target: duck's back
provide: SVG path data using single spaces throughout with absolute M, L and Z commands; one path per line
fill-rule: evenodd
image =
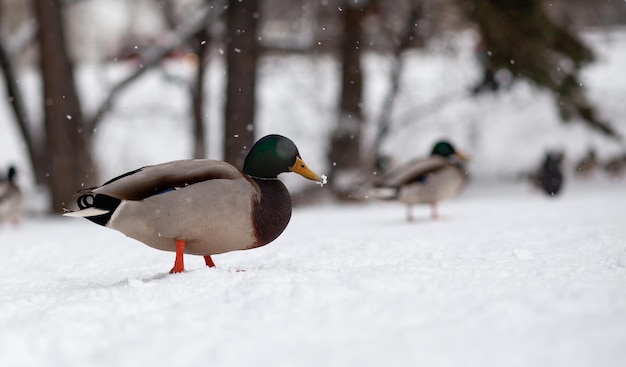
M 422 204 L 438 202 L 456 195 L 463 189 L 466 183 L 466 177 L 459 167 L 452 165 L 446 165 L 438 168 L 437 170 L 425 173 L 418 179 L 400 187 L 398 194 L 398 200 L 408 204 Z
M 397 187 L 422 181 L 428 173 L 437 171 L 445 167 L 448 163 L 446 159 L 439 157 L 430 157 L 423 159 L 414 159 L 399 166 L 385 174 L 377 181 L 376 186 L 381 187 Z

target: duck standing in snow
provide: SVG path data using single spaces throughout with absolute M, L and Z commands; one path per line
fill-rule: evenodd
M 214 266 L 211 255 L 233 251 L 250 249 L 266 245 L 278 237 L 286 227 L 291 217 L 292 206 L 289 192 L 277 176 L 284 172 L 294 172 L 324 185 L 326 178 L 311 171 L 303 161 L 295 144 L 288 138 L 278 135 L 268 135 L 257 141 L 249 151 L 242 172 L 226 162 L 211 160 L 182 160 L 144 167 L 117 177 L 98 187 L 79 191 L 77 202 L 80 210 L 66 213 L 67 216 L 84 217 L 93 222 L 119 231 L 153 248 L 176 253 L 175 264 L 169 273 L 178 273 L 184 271 L 183 254 L 203 255 L 207 266 Z
M 468 175 L 463 163 L 467 161 L 467 157 L 462 153 L 457 151 L 450 142 L 443 140 L 436 143 L 433 148 L 430 157 L 412 160 L 392 170 L 375 181 L 371 196 L 379 199 L 396 200 L 407 205 L 407 221 L 413 221 L 412 206 L 418 204 L 429 204 L 431 208 L 431 218 L 438 219 L 437 203 L 459 194 L 464 188 L 468 181 Z
M 9 166 L 6 178 L 0 179 L 0 224 L 6 221 L 10 221 L 15 224 L 19 223 L 19 219 L 22 211 L 23 199 L 22 193 L 15 180 L 17 173 L 15 166 Z

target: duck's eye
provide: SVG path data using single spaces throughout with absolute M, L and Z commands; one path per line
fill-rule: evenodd
M 94 195 L 92 194 L 81 195 L 77 200 L 77 204 L 79 207 L 79 209 L 83 209 L 91 207 L 93 207 L 95 199 Z

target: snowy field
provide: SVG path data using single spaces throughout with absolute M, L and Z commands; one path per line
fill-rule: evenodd
M 214 256 L 217 268 L 206 268 L 201 257 L 186 256 L 187 273 L 168 275 L 174 254 L 156 251 L 115 232 L 75 218 L 26 218 L 20 228 L 4 228 L 0 234 L 0 366 L 330 366 L 623 366 L 626 362 L 626 197 L 623 182 L 570 183 L 561 197 L 549 198 L 522 185 L 471 186 L 464 195 L 441 206 L 442 220 L 430 221 L 428 207 L 415 208 L 417 222 L 406 223 L 402 205 L 382 203 L 327 205 L 296 209 L 288 229 L 273 243 L 260 249 Z
M 202 258 L 186 256 L 186 273 L 169 276 L 175 255 L 157 251 L 85 220 L 42 215 L 41 193 L 34 188 L 28 162 L 5 102 L 0 105 L 0 171 L 13 162 L 20 170 L 19 182 L 27 193 L 27 212 L 20 227 L 0 226 L 0 367 L 113 366 L 344 366 L 617 367 L 626 366 L 626 179 L 610 180 L 600 173 L 589 181 L 573 180 L 571 166 L 593 146 L 602 162 L 626 149 L 624 145 L 590 132 L 579 123 L 559 123 L 550 95 L 520 81 L 503 93 L 471 99 L 466 92 L 480 76 L 473 59 L 471 36 L 454 35 L 425 49 L 409 53 L 390 138 L 383 148 L 399 162 L 428 153 L 434 140 L 445 135 L 471 156 L 472 185 L 459 197 L 440 206 L 441 221 L 430 221 L 427 207 L 415 208 L 416 222 L 406 223 L 404 207 L 395 203 L 323 204 L 295 209 L 290 225 L 274 243 L 259 249 L 215 256 L 216 269 L 205 268 Z M 103 180 L 147 164 L 189 157 L 191 138 L 181 122 L 189 121 L 181 87 L 163 85 L 162 72 L 154 72 L 124 94 L 96 134 L 95 149 Z M 259 135 L 274 132 L 292 137 L 311 169 L 327 174 L 325 140 L 334 120 L 339 66 L 330 59 L 294 57 L 263 58 L 259 79 Z M 626 111 L 626 30 L 588 32 L 585 37 L 598 53 L 598 61 L 583 72 L 583 82 L 602 113 L 626 136 Z M 561 196 L 551 199 L 512 179 L 537 164 L 546 149 L 560 148 L 566 152 L 567 185 Z M 388 58 L 369 54 L 364 59 L 366 70 L 365 108 L 368 134 L 372 132 L 387 86 Z M 223 75 L 223 64 L 211 63 L 207 140 L 211 158 L 219 158 Z M 85 93 L 84 108 L 91 111 L 124 67 L 81 65 L 78 82 Z M 26 101 L 34 119 L 39 115 L 36 76 L 24 70 L 22 84 L 32 97 Z M 293 175 L 283 177 L 291 189 L 315 185 Z M 190 76 L 178 68 L 168 71 Z

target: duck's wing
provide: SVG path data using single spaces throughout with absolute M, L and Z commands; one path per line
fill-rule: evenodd
M 380 178 L 376 184 L 376 186 L 383 187 L 396 187 L 422 181 L 430 174 L 441 170 L 447 167 L 449 163 L 446 159 L 439 157 L 431 157 L 429 158 L 412 160 L 392 170 Z
M 233 166 L 223 161 L 199 159 L 195 160 L 180 160 L 144 167 L 119 176 L 98 187 L 79 191 L 79 195 L 91 193 L 107 195 L 122 200 L 142 200 L 146 198 L 166 191 L 191 185 L 200 182 L 217 179 L 235 179 L 240 178 L 244 175 Z

